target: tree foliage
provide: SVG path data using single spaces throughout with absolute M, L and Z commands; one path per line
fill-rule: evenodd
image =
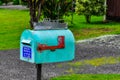
M 40 18 L 41 14 L 43 14 L 45 18 L 49 18 L 53 20 L 60 19 L 62 19 L 64 15 L 69 15 L 70 9 L 71 11 L 72 4 L 72 0 L 24 0 L 27 1 L 30 9 L 30 15 L 31 21 L 30 19 L 31 27 L 33 27 L 33 23 L 36 22 L 38 22 Z
M 3 2 L 0 0 L 0 4 L 1 6 Z
M 0 0 L 1 2 L 6 4 L 6 5 L 13 0 Z
M 43 13 L 45 18 L 49 18 L 53 20 L 59 19 L 63 19 L 64 14 L 65 15 L 69 15 L 70 12 L 72 7 L 72 0 L 45 0 L 42 8 Z
M 19 5 L 19 3 L 20 5 L 19 0 L 13 0 L 13 4 L 15 5 Z
M 27 0 L 19 0 L 20 4 L 23 5 L 28 5 L 28 4 Z
M 97 16 L 104 15 L 105 14 L 105 10 L 106 6 L 104 4 L 105 0 L 77 0 L 76 5 L 76 12 L 77 14 L 81 14 L 85 15 L 86 19 L 86 20 L 89 24 L 90 20 L 90 17 L 93 15 Z

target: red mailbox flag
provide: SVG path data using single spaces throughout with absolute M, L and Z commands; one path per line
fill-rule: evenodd
M 45 44 L 39 44 L 38 47 L 38 51 L 49 50 L 55 51 L 53 50 L 58 49 L 60 49 L 65 47 L 64 41 L 65 37 L 63 36 L 58 36 L 58 45 L 54 46 L 48 46 Z

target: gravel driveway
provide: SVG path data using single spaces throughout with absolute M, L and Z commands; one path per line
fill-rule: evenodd
M 106 35 L 108 36 L 104 36 L 92 39 L 80 41 L 77 42 L 76 47 L 76 56 L 74 61 L 72 61 L 73 63 L 77 61 L 96 58 L 107 56 L 105 57 L 113 56 L 115 57 L 120 56 L 120 50 L 119 52 L 120 46 L 120 35 Z M 0 80 L 36 80 L 36 69 L 35 64 L 32 64 L 25 62 L 19 60 L 19 49 L 15 49 L 17 50 L 12 50 L 0 51 Z M 50 77 L 59 76 L 66 74 L 77 73 L 81 74 L 88 73 L 96 73 L 94 74 L 101 73 L 106 73 L 104 74 L 111 73 L 120 73 L 120 64 L 108 64 L 96 67 L 88 65 L 77 67 L 78 68 L 68 65 L 68 62 L 63 62 L 65 63 L 59 63 L 47 64 L 43 64 L 42 70 L 42 74 L 44 79 L 42 80 L 49 80 Z
M 27 6 L 21 5 L 6 5 L 8 6 L 4 5 L 2 6 L 0 6 L 1 9 L 11 9 L 24 10 L 28 10 L 30 8 L 25 7 Z

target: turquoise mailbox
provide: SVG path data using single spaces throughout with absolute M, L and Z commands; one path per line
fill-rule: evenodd
M 39 28 L 37 27 L 33 30 L 26 30 L 22 33 L 20 41 L 20 59 L 24 61 L 33 63 L 38 64 L 46 63 L 61 62 L 66 61 L 73 60 L 75 55 L 74 56 L 75 50 L 75 42 L 74 37 L 72 33 L 69 29 L 65 28 L 55 28 L 53 25 L 54 24 L 56 24 L 52 22 L 52 28 L 51 29 L 49 25 L 49 30 L 47 26 L 47 28 Z M 40 23 L 39 25 L 43 25 L 41 26 L 40 27 L 46 26 L 46 23 Z M 39 24 L 35 25 L 37 26 Z

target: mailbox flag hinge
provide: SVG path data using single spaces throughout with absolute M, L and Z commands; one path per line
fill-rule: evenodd
M 48 50 L 52 50 L 53 51 L 57 49 L 60 49 L 65 47 L 65 42 L 64 44 L 65 37 L 63 36 L 58 36 L 58 45 L 54 46 L 48 46 L 45 44 L 38 44 L 38 49 L 37 47 L 38 51 Z

